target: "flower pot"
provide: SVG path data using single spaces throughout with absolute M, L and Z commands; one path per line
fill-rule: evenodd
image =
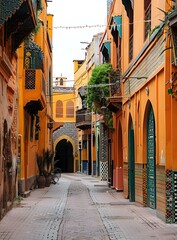
M 46 183 L 46 179 L 45 176 L 39 176 L 37 180 L 38 186 L 38 188 L 44 188 Z
M 48 187 L 50 186 L 51 182 L 51 176 L 47 176 L 46 179 L 45 186 Z

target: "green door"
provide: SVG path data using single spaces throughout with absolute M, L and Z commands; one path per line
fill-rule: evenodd
M 132 121 L 131 122 L 129 130 L 129 138 L 128 143 L 129 141 L 128 150 L 128 166 L 129 164 L 128 169 L 129 167 L 128 172 L 129 170 L 128 174 L 128 178 L 129 194 L 129 200 L 132 202 L 136 201 L 135 200 L 135 174 L 134 157 L 134 131 Z
M 152 107 L 150 107 L 147 122 L 147 205 L 152 208 L 155 209 L 156 207 L 156 155 L 155 132 L 155 122 L 154 115 Z

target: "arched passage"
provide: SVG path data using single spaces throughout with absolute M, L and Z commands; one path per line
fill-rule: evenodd
M 74 160 L 73 151 L 73 147 L 71 143 L 71 142 L 66 139 L 61 139 L 57 144 L 55 148 L 55 156 L 54 161 L 56 169 L 57 168 L 61 168 L 62 172 L 74 172 Z

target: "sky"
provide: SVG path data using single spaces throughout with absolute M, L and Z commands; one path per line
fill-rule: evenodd
M 53 75 L 54 79 L 61 76 L 66 77 L 68 82 L 66 86 L 72 86 L 73 84 L 74 75 L 73 60 L 83 60 L 85 57 L 85 49 L 88 44 L 80 42 L 85 42 L 90 43 L 94 35 L 101 32 L 105 31 L 106 22 L 107 18 L 107 0 L 52 0 L 52 2 L 48 2 L 48 13 L 52 14 L 54 15 L 53 20 Z

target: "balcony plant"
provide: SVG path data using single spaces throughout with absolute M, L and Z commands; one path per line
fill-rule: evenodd
M 93 69 L 91 77 L 88 83 L 87 103 L 89 109 L 95 111 L 99 114 L 102 114 L 102 111 L 103 99 L 106 100 L 104 101 L 105 107 L 109 100 L 109 95 L 110 93 L 109 88 L 110 78 L 111 78 L 116 75 L 116 71 L 113 69 L 111 64 L 107 63 L 100 65 L 97 66 Z M 105 122 L 109 128 L 113 128 L 112 113 L 110 110 L 106 108 L 104 116 Z
M 164 19 L 160 21 L 162 22 L 161 26 L 156 27 L 157 30 L 159 27 L 158 35 L 156 36 L 162 35 L 160 34 L 165 33 L 164 41 L 163 42 L 167 43 L 166 47 L 164 49 L 161 54 L 166 51 L 169 50 L 173 51 L 172 52 L 172 64 L 175 66 L 177 66 L 177 40 L 176 42 L 177 34 L 177 4 L 176 0 L 171 0 L 172 4 L 170 5 L 170 9 L 167 11 L 161 10 L 163 9 L 158 9 L 164 13 Z M 173 72 L 171 81 L 168 82 L 171 84 L 171 85 L 169 89 L 168 90 L 168 94 L 177 99 L 176 82 L 176 73 L 175 75 Z

